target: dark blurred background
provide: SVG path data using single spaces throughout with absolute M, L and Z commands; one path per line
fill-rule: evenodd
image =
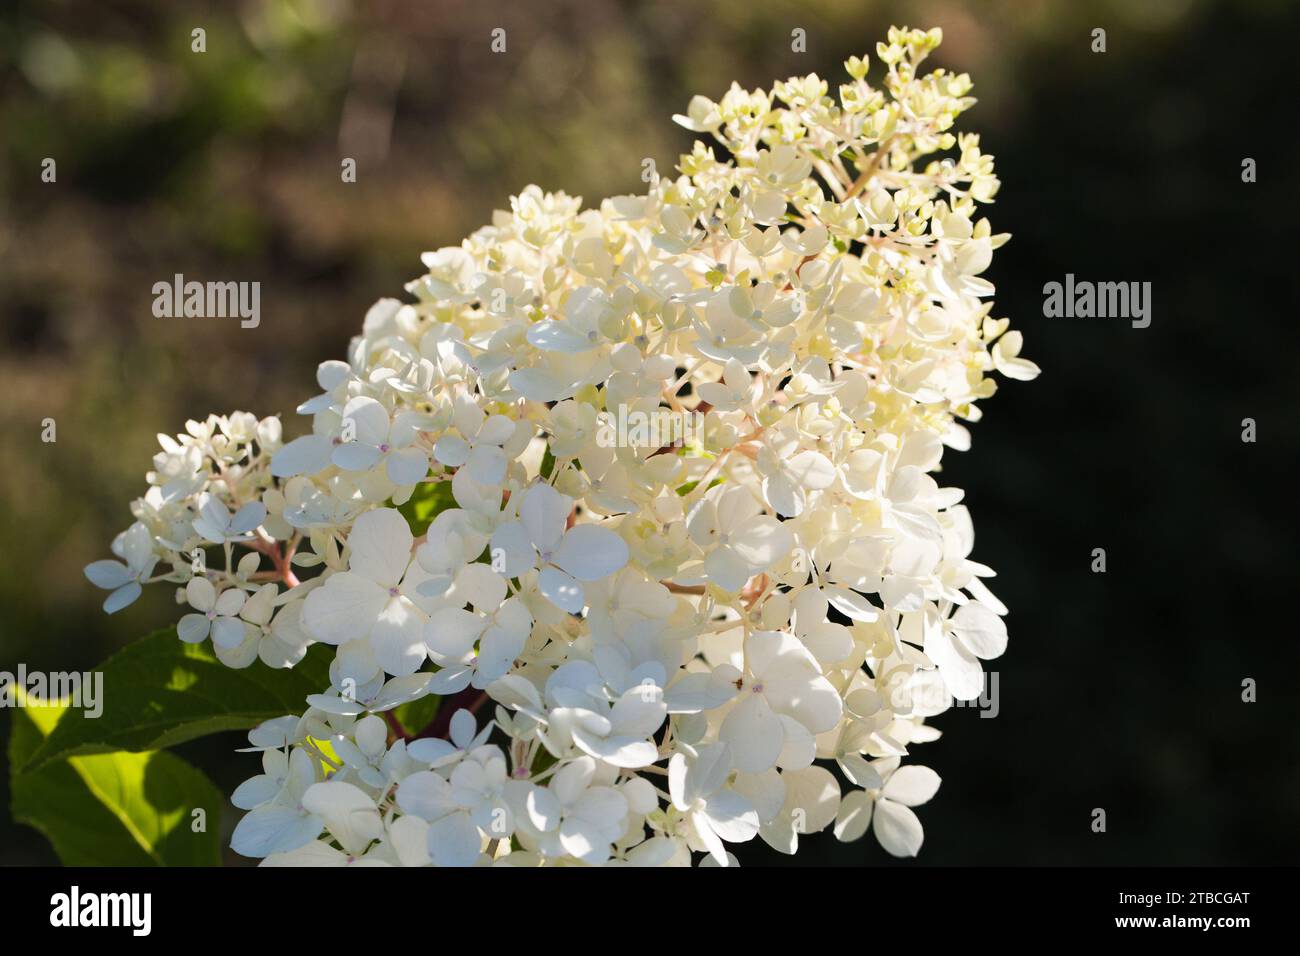
M 1300 852 L 1294 518 L 1285 490 L 1296 460 L 1294 49 L 1300 6 L 1290 2 L 1008 0 L 628 2 L 253 0 L 235 3 L 7 1 L 0 16 L 0 529 L 0 668 L 88 669 L 121 645 L 177 616 L 166 587 L 110 619 L 81 572 L 127 524 L 160 432 L 181 431 L 186 418 L 237 409 L 284 414 L 292 435 L 318 361 L 339 356 L 371 303 L 420 273 L 419 252 L 456 243 L 528 182 L 589 198 L 639 191 L 642 158 L 668 169 L 693 137 L 669 121 L 696 92 L 718 98 L 733 79 L 750 88 L 813 70 L 837 84 L 846 56 L 870 52 L 891 23 L 945 29 L 935 64 L 972 74 L 980 104 L 962 119 L 997 157 L 1003 189 L 988 215 L 1015 238 L 994 260 L 998 315 L 1008 315 L 1045 373 L 1033 384 L 1009 382 L 984 408 L 969 454 L 947 454 L 945 481 L 965 488 L 978 531 L 975 558 L 999 570 L 992 587 L 1010 607 L 1011 649 L 999 662 L 999 717 L 958 709 L 936 720 L 945 735 L 917 755 L 946 779 L 936 799 L 920 811 L 927 833 L 919 864 L 1215 864 L 1297 862 Z M 151 284 L 174 275 L 262 282 L 261 327 L 154 320 Z M 1140 330 L 1119 319 L 1044 319 L 1042 286 L 1070 272 L 1084 280 L 1153 282 L 1153 324 Z M 180 748 L 226 792 L 257 769 L 232 733 Z M 8 820 L 7 775 L 0 775 L 0 863 L 54 862 L 43 837 Z M 809 839 L 797 863 L 891 863 L 871 838 L 844 847 L 827 834 Z M 343 156 L 357 158 L 358 182 L 340 182 Z M 489 52 L 493 28 L 507 29 L 507 53 Z M 1258 703 L 1241 702 L 1242 679 L 1258 680 Z M 57 183 L 40 182 L 43 158 L 57 159 Z M 1258 442 L 1240 441 L 1244 417 L 1258 420 Z M 1257 160 L 1259 182 L 1241 182 L 1243 158 Z M 57 419 L 58 442 L 40 442 L 45 417 Z M 193 28 L 206 29 L 207 53 L 190 52 Z M 1096 547 L 1107 549 L 1107 574 L 1089 570 Z M 807 30 L 807 53 L 791 52 L 793 28 Z M 1096 807 L 1108 811 L 1106 834 L 1089 829 Z M 742 860 L 782 861 L 754 843 Z M 1107 52 L 1090 51 L 1095 27 L 1107 30 Z

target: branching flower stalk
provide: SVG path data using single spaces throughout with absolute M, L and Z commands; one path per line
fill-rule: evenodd
M 231 797 L 244 810 L 232 847 L 267 864 L 499 865 L 736 863 L 733 847 L 758 837 L 785 853 L 824 828 L 847 842 L 872 831 L 889 854 L 915 856 L 924 836 L 914 809 L 936 793 L 939 775 L 903 759 L 940 735 L 927 720 L 982 693 L 983 663 L 1004 653 L 1006 609 L 981 580 L 994 572 L 970 558 L 974 532 L 959 490 L 936 483 L 944 448 L 964 450 L 995 372 L 1024 381 L 1038 374 L 1006 320 L 991 318 L 993 285 L 981 276 L 1005 240 L 980 213 L 999 185 L 977 135 L 952 129 L 972 103 L 968 76 L 918 70 L 941 33 L 894 28 L 876 50 L 886 75 L 871 86 L 866 58 L 852 58 L 835 96 L 817 75 L 692 101 L 678 122 L 703 135 L 672 177 L 584 210 L 579 199 L 529 186 L 462 244 L 424 254 L 425 274 L 405 287 L 413 301 L 379 300 L 342 360 L 318 367 L 319 393 L 298 406 L 312 430 L 285 444 L 278 417 L 212 416 L 163 444 L 111 560 L 86 568 L 115 612 L 155 579 L 177 586 L 180 640 L 207 642 L 226 666 L 294 667 L 315 643 L 334 648 L 329 685 L 306 701 L 306 712 L 265 722 L 248 735 L 264 766 Z M 674 416 L 703 424 L 671 441 L 642 443 L 611 426 L 632 416 Z M 427 727 L 403 727 L 394 709 L 433 694 L 443 706 Z

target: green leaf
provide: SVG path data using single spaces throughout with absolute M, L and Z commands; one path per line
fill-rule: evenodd
M 452 494 L 451 481 L 424 482 L 418 485 L 409 500 L 397 508 L 405 516 L 411 528 L 412 534 L 418 537 L 426 532 L 430 523 L 441 511 L 457 506 Z
M 125 648 L 98 668 L 103 676 L 103 714 L 91 719 L 80 710 L 69 710 L 24 762 L 30 770 L 52 760 L 85 754 L 157 750 L 216 732 L 251 728 L 265 719 L 304 712 L 308 695 L 325 691 L 329 687 L 328 666 L 334 649 L 316 644 L 293 669 L 271 669 L 260 661 L 238 671 L 218 662 L 207 645 L 184 644 L 171 628 L 155 632 Z
M 699 481 L 693 480 L 685 483 L 676 488 L 676 493 L 680 496 L 686 496 L 697 487 Z M 720 477 L 716 477 L 710 483 L 708 487 L 710 489 L 722 483 L 724 479 Z
M 429 694 L 425 696 L 398 706 L 394 711 L 395 718 L 403 729 L 410 735 L 418 734 L 432 723 L 439 709 L 441 697 L 437 695 Z
M 555 457 L 548 442 L 544 450 L 542 461 L 539 468 L 539 474 L 542 479 L 549 480 L 553 472 L 557 462 Z
M 47 836 L 65 866 L 212 866 L 220 864 L 220 818 L 225 799 L 203 773 L 172 754 L 159 752 L 102 754 L 47 762 L 35 769 L 18 771 L 73 712 L 57 706 L 15 708 L 9 750 L 11 773 L 11 809 L 14 821 L 32 826 Z M 202 820 L 201 832 L 194 832 L 198 820 Z

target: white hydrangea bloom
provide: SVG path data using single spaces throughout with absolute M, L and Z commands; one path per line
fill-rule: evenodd
M 952 130 L 973 101 L 967 76 L 917 69 L 941 34 L 896 28 L 878 48 L 885 78 L 869 85 L 866 59 L 852 58 L 837 92 L 816 75 L 691 101 L 680 124 L 708 136 L 642 195 L 614 197 L 584 210 L 579 199 L 529 186 L 460 245 L 426 253 L 408 303 L 384 298 L 369 311 L 345 358 L 318 367 L 319 392 L 299 406 L 311 432 L 283 444 L 279 419 L 215 415 L 162 442 L 130 529 L 86 573 L 116 611 L 150 581 L 170 581 L 190 606 L 177 631 L 231 666 L 292 666 L 309 653 L 332 655 L 330 686 L 311 696 L 305 714 L 272 720 L 249 734 L 264 771 L 238 788 L 234 850 L 273 865 L 734 865 L 734 845 L 759 838 L 784 853 L 828 827 L 843 841 L 872 832 L 890 855 L 915 855 L 924 837 L 915 809 L 936 794 L 939 775 L 902 759 L 939 735 L 926 720 L 981 693 L 985 663 L 1006 651 L 1005 608 L 982 581 L 994 572 L 970 559 L 974 532 L 960 492 L 935 481 L 945 449 L 965 450 L 996 373 L 1021 381 L 1039 373 L 1005 319 L 991 318 L 993 285 L 981 276 L 1004 241 L 980 212 L 999 185 L 977 135 Z M 445 697 L 428 727 L 404 727 L 397 707 L 433 693 Z

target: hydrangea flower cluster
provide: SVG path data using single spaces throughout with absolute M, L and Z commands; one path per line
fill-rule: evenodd
M 977 135 L 952 133 L 953 121 L 973 103 L 968 76 L 917 71 L 941 33 L 894 28 L 876 52 L 886 71 L 880 88 L 867 84 L 868 60 L 852 58 L 835 96 L 817 75 L 692 101 L 678 121 L 726 150 L 697 141 L 672 177 L 584 210 L 579 199 L 529 186 L 461 245 L 423 255 L 426 274 L 406 286 L 414 302 L 383 299 L 370 309 L 346 359 L 319 366 L 319 393 L 299 406 L 312 432 L 284 444 L 279 418 L 212 417 L 163 442 L 131 526 L 113 544 L 118 558 L 86 568 L 115 611 L 153 580 L 178 586 L 180 640 L 209 641 L 225 665 L 292 667 L 314 642 L 335 648 L 330 681 L 302 715 L 271 720 L 249 733 L 264 770 L 238 788 L 234 850 L 270 865 L 732 865 L 734 846 L 757 837 L 784 853 L 824 828 L 848 842 L 870 831 L 891 855 L 916 855 L 924 834 L 914 808 L 935 795 L 939 775 L 902 759 L 940 734 L 926 720 L 982 693 L 983 663 L 1006 649 L 1005 608 L 981 580 L 994 572 L 970 558 L 974 532 L 960 492 L 935 481 L 945 447 L 964 450 L 995 371 L 1017 380 L 1038 374 L 1005 319 L 991 318 L 993 284 L 980 276 L 1003 241 L 979 211 L 999 185 Z M 390 711 L 430 693 L 443 698 L 432 731 L 406 733 Z M 685 422 L 666 443 L 622 427 L 635 416 Z M 427 529 L 408 516 L 436 501 Z

